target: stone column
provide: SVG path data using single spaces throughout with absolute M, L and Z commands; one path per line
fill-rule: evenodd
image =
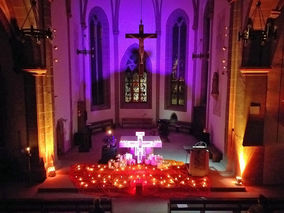
M 54 165 L 55 150 L 54 137 L 54 128 L 53 105 L 53 96 L 52 77 L 48 73 L 47 69 L 25 69 L 24 71 L 31 74 L 35 77 L 36 97 L 37 120 L 38 130 L 38 140 L 39 154 L 40 158 L 43 158 L 45 164 L 45 168 L 53 167 Z
M 227 158 L 227 171 L 234 173 L 236 172 L 236 164 L 238 164 L 237 157 L 237 152 L 242 142 L 242 137 L 240 131 L 244 132 L 244 128 L 239 124 L 238 119 L 242 119 L 241 115 L 243 115 L 242 108 L 243 110 L 243 104 L 240 102 L 238 103 L 238 100 L 243 100 L 242 97 L 244 97 L 244 87 L 240 85 L 241 81 L 241 77 L 239 72 L 239 68 L 241 63 L 241 44 L 238 40 L 238 33 L 241 28 L 242 10 L 242 5 L 240 0 L 231 2 L 231 17 L 230 30 L 229 53 L 229 57 L 228 66 L 230 70 L 229 74 L 228 89 L 229 89 L 228 96 L 228 121 L 226 125 L 227 127 L 227 138 L 225 146 L 226 153 L 224 158 Z M 239 107 L 237 104 L 240 104 Z

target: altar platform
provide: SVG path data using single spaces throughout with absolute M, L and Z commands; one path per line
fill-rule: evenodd
M 210 170 L 209 175 L 205 177 L 190 177 L 185 169 L 177 170 L 165 171 L 164 175 L 162 175 L 163 179 L 158 178 L 164 171 L 159 171 L 150 175 L 159 179 L 157 183 L 157 187 L 153 185 L 153 182 L 149 181 L 149 178 L 143 179 L 143 174 L 149 175 L 149 172 L 145 171 L 145 169 L 140 169 L 133 173 L 133 178 L 137 181 L 137 174 L 140 174 L 140 178 L 148 182 L 138 194 L 136 185 L 129 187 L 113 187 L 109 188 L 106 182 L 106 187 L 105 189 L 101 183 L 96 187 L 90 187 L 92 179 L 81 184 L 81 181 L 74 181 L 75 174 L 70 176 L 70 172 L 74 172 L 74 169 L 81 165 L 79 168 L 83 169 L 87 167 L 92 168 L 90 165 L 84 165 L 78 164 L 71 168 L 67 172 L 66 170 L 58 171 L 56 177 L 51 178 L 47 178 L 47 180 L 38 187 L 38 193 L 42 194 L 51 193 L 73 193 L 85 195 L 91 195 L 95 197 L 125 197 L 140 196 L 145 197 L 168 198 L 173 198 L 194 197 L 194 196 L 198 197 L 202 196 L 207 197 L 216 196 L 220 193 L 224 192 L 229 193 L 233 193 L 246 192 L 246 187 L 242 185 L 241 186 L 235 185 L 235 178 L 227 176 L 222 176 L 221 172 Z M 174 178 L 180 176 L 182 181 L 186 182 L 183 188 L 181 188 L 181 184 L 174 186 L 166 186 L 162 188 L 158 186 L 160 181 L 165 181 L 165 184 L 168 184 L 170 179 L 165 176 L 170 176 Z M 108 171 L 106 167 L 103 175 L 107 178 L 108 174 L 114 183 L 116 178 L 120 179 L 120 175 L 122 180 L 128 180 L 132 173 L 132 171 L 127 171 L 127 177 L 122 177 L 123 173 L 119 172 L 119 176 L 115 176 L 113 171 Z M 151 167 L 147 168 L 152 171 L 156 167 Z M 96 167 L 99 165 L 93 165 Z
M 152 192 L 156 190 L 156 193 L 138 193 L 132 194 L 122 188 L 121 192 L 119 190 L 101 190 L 95 187 L 78 187 L 70 177 L 72 169 L 75 165 L 96 165 L 101 156 L 100 150 L 103 143 L 103 139 L 105 136 L 104 132 L 93 135 L 92 141 L 92 149 L 86 153 L 79 153 L 76 149 L 61 158 L 62 167 L 56 171 L 56 177 L 47 178 L 45 182 L 39 185 L 37 189 L 38 194 L 43 195 L 52 193 L 53 194 L 70 194 L 98 196 L 117 197 L 142 196 L 166 198 L 194 196 L 218 196 L 221 192 L 232 193 L 245 193 L 246 189 L 245 186 L 239 186 L 235 184 L 235 179 L 236 178 L 225 172 L 224 165 L 220 163 L 209 162 L 209 173 L 206 177 L 208 181 L 208 185 L 201 190 L 197 187 L 199 189 L 188 188 L 188 190 L 180 190 L 180 188 L 170 187 L 159 190 L 152 188 Z M 176 133 L 174 132 L 169 135 L 169 142 L 163 142 L 163 146 L 154 150 L 155 154 L 162 155 L 164 159 L 182 162 L 188 165 L 189 161 L 188 151 L 183 147 L 189 147 L 194 145 L 198 141 L 190 135 L 182 133 Z M 137 130 L 115 129 L 113 133 L 118 140 L 126 135 L 134 135 Z M 158 134 L 154 129 L 145 131 L 145 136 L 154 136 Z M 181 172 L 185 179 L 187 176 L 191 180 L 193 179 L 188 173 L 186 169 Z M 124 148 L 119 149 L 119 154 L 125 153 L 128 149 Z M 140 171 L 142 175 L 146 171 Z M 129 171 L 126 175 L 130 176 Z M 196 181 L 198 178 L 193 177 Z

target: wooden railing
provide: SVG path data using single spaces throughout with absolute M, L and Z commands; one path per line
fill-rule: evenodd
M 168 213 L 181 211 L 184 212 L 189 212 L 187 213 L 199 211 L 201 213 L 205 213 L 205 211 L 211 211 L 216 212 L 223 211 L 227 211 L 235 213 L 241 213 L 242 211 L 246 211 L 253 205 L 258 205 L 258 198 L 194 198 L 190 199 L 170 199 L 170 202 L 168 204 Z M 264 207 L 266 213 L 271 213 L 280 211 L 283 212 L 284 208 L 284 198 L 279 199 L 273 198 L 275 199 L 267 199 L 267 202 Z
M 54 200 L 46 199 L 4 199 L 0 200 L 0 212 L 5 212 L 9 213 L 16 212 L 38 212 L 42 213 L 55 212 L 72 212 L 76 213 L 85 212 L 94 212 L 94 207 L 95 199 L 89 198 L 84 198 L 80 199 L 76 198 L 77 199 L 58 199 Z M 106 199 L 102 198 L 103 199 L 99 199 L 100 205 L 102 209 L 103 209 L 105 213 L 112 213 L 112 203 L 110 199 Z

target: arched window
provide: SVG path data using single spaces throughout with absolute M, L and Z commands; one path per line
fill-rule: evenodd
M 166 100 L 165 102 L 166 104 L 165 108 L 175 110 L 182 111 L 186 111 L 186 86 L 185 82 L 186 74 L 187 47 L 187 35 L 188 27 L 187 18 L 184 12 L 180 10 L 175 10 L 170 16 L 167 22 L 167 37 L 166 58 L 167 63 L 166 64 L 167 73 L 166 80 L 166 86 L 165 90 L 166 92 L 165 96 Z
M 139 59 L 138 44 L 133 44 L 135 45 L 130 46 L 123 57 L 121 67 L 123 71 L 121 74 L 122 84 L 122 91 L 123 97 L 121 97 L 121 108 L 151 108 L 151 98 L 150 89 L 151 85 L 150 60 L 145 52 L 145 69 L 142 75 L 139 75 L 138 63 Z
M 204 56 L 201 60 L 202 65 L 201 66 L 201 100 L 200 105 L 202 106 L 206 106 L 207 104 L 208 83 L 209 65 L 209 59 L 210 43 L 211 33 L 211 29 L 213 14 L 213 9 L 214 7 L 213 0 L 208 0 L 204 11 L 203 26 L 203 52 Z
M 145 69 L 143 73 L 144 74 L 140 75 L 139 76 L 138 67 L 138 61 L 139 55 L 137 51 L 133 51 L 129 58 L 128 59 L 127 63 L 127 67 L 125 71 L 125 79 L 124 77 L 125 83 L 124 82 L 125 88 L 125 93 L 124 95 L 126 104 L 127 103 L 146 103 L 147 101 L 147 73 Z
M 89 33 L 91 54 L 90 55 L 91 77 L 91 110 L 97 110 L 106 109 L 110 107 L 110 96 L 109 73 L 109 26 L 107 18 L 104 12 L 101 8 L 95 7 L 91 12 L 89 18 Z

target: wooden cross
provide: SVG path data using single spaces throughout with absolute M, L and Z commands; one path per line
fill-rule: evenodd
M 161 148 L 162 146 L 162 142 L 159 136 L 145 136 L 145 132 L 136 132 L 136 137 L 134 136 L 121 136 L 120 142 L 119 143 L 119 147 L 122 148 L 134 148 L 134 155 L 137 156 L 137 164 L 142 163 L 142 160 L 143 156 L 146 157 L 146 155 L 150 152 L 153 147 L 157 148 Z M 148 153 L 147 151 L 148 148 Z
M 140 22 L 139 29 L 139 33 L 137 34 L 126 34 L 125 37 L 128 38 L 135 38 L 139 40 L 139 75 L 142 75 L 144 71 L 144 40 L 147 38 L 157 38 L 157 34 L 151 34 L 145 33 L 144 35 L 144 25 L 142 23 L 142 19 Z

